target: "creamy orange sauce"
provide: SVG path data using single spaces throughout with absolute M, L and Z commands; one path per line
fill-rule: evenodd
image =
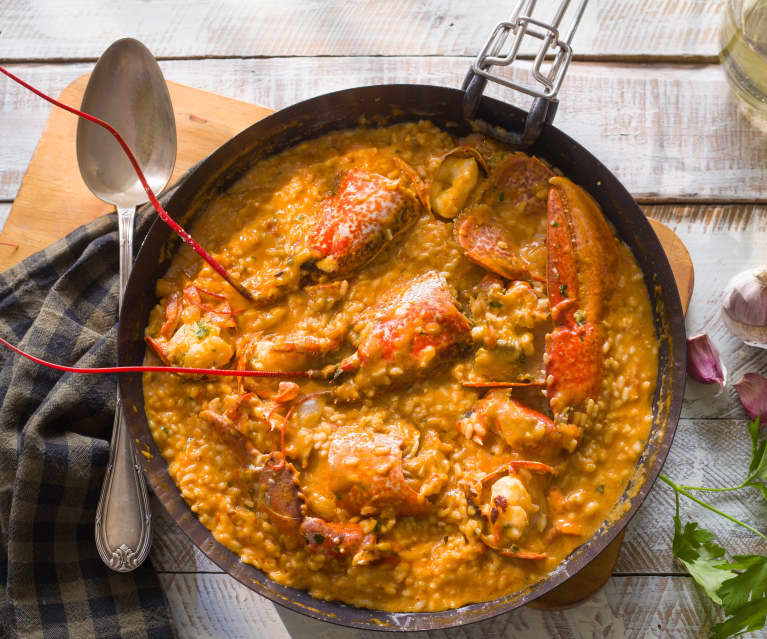
M 545 338 L 554 327 L 547 284 L 549 168 L 475 135 L 459 141 L 427 122 L 333 132 L 261 161 L 207 207 L 192 230 L 194 237 L 257 296 L 258 303 L 248 303 L 184 246 L 157 287 L 158 301 L 145 332 L 173 365 L 316 372 L 315 377 L 277 380 L 145 374 L 145 405 L 152 433 L 186 502 L 218 541 L 279 583 L 309 590 L 315 597 L 389 611 L 436 611 L 508 595 L 543 578 L 603 523 L 626 488 L 649 432 L 657 371 L 657 349 L 648 294 L 640 271 L 627 247 L 612 238 L 611 286 L 598 304 L 599 378 L 591 397 L 552 417 L 546 396 Z M 577 326 L 589 325 L 584 291 L 559 287 L 559 292 L 577 301 Z M 489 178 L 468 153 L 436 159 L 461 143 L 475 148 L 487 163 Z M 487 381 L 532 381 L 544 384 L 506 389 L 466 386 Z M 336 253 L 326 254 L 318 248 L 335 223 Z M 517 165 L 528 167 L 529 183 L 516 182 Z M 366 242 L 358 241 L 383 224 L 385 231 Z M 435 214 L 424 205 L 423 188 Z M 279 443 L 284 428 L 284 461 Z

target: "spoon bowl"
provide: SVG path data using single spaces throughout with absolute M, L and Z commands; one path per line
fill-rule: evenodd
M 177 146 L 175 120 L 168 89 L 159 66 L 147 48 L 135 39 L 126 38 L 113 43 L 97 62 L 86 87 L 81 110 L 111 124 L 121 135 L 133 152 L 152 190 L 159 193 L 167 184 L 174 168 Z M 121 404 L 118 397 L 111 441 L 110 455 L 98 504 L 95 523 L 95 541 L 100 556 L 107 566 L 119 572 L 128 572 L 139 566 L 148 554 L 151 542 L 151 514 L 143 474 L 128 436 Z M 94 195 L 117 207 L 119 242 L 120 308 L 133 261 L 133 231 L 136 206 L 147 201 L 148 197 L 124 151 L 108 131 L 86 120 L 79 120 L 77 131 L 77 157 L 81 176 Z
M 113 43 L 100 58 L 91 74 L 82 103 L 82 110 L 108 122 L 121 134 L 135 155 L 153 191 L 157 193 L 167 185 L 175 164 L 177 146 L 175 120 L 167 85 L 154 57 L 142 43 L 132 38 L 124 38 Z M 81 176 L 94 195 L 106 202 L 121 207 L 131 207 L 148 201 L 146 195 L 125 153 L 108 131 L 86 120 L 78 120 L 76 147 Z

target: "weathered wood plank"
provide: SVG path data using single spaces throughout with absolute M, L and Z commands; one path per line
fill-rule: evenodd
M 575 63 L 564 85 L 556 124 L 583 144 L 618 175 L 635 196 L 648 200 L 719 200 L 727 202 L 767 200 L 767 133 L 751 125 L 731 96 L 722 70 L 714 65 L 684 66 Z M 294 58 L 286 59 L 169 61 L 161 64 L 168 79 L 276 109 L 322 93 L 360 85 L 405 82 L 459 86 L 467 64 L 460 58 L 367 58 Z M 49 107 L 44 102 L 3 78 L 0 82 L 0 138 L 8 142 L 0 146 L 0 200 L 15 196 L 22 174 L 42 130 Z M 75 78 L 90 69 L 90 64 L 15 66 L 11 68 L 44 90 L 56 94 Z M 512 100 L 507 91 L 492 85 L 490 94 Z
M 767 206 L 653 206 L 644 208 L 649 215 L 665 223 L 675 231 L 688 248 L 695 268 L 695 287 L 686 323 L 689 335 L 703 331 L 707 332 L 718 348 L 724 364 L 728 368 L 730 381 L 735 382 L 748 372 L 767 373 L 767 350 L 747 346 L 728 331 L 721 319 L 721 298 L 729 280 L 741 271 L 767 262 Z M 704 385 L 688 380 L 682 417 L 697 418 L 747 418 L 734 389 L 731 385 L 719 396 L 717 385 Z
M 413 637 L 423 639 L 499 639 L 512 636 L 516 639 L 533 639 L 589 637 L 594 638 L 608 637 L 625 639 L 671 637 L 688 638 L 704 636 L 712 624 L 720 620 L 720 612 L 701 597 L 689 577 L 612 577 L 603 589 L 587 602 L 569 610 L 544 612 L 526 608 L 483 622 L 452 630 L 415 633 Z M 231 639 L 309 637 L 316 639 L 378 639 L 381 633 L 344 628 L 313 620 L 268 602 L 226 575 L 165 574 L 159 576 L 168 598 L 176 629 L 181 639 L 225 636 Z
M 679 484 L 718 487 L 738 485 L 746 476 L 750 455 L 750 445 L 745 420 L 694 420 L 682 419 L 678 426 L 675 439 L 664 467 L 664 473 Z M 684 572 L 684 568 L 671 556 L 671 544 L 673 535 L 674 493 L 670 487 L 659 480 L 629 526 L 614 573 L 663 573 Z M 731 554 L 765 553 L 765 543 L 753 534 L 683 498 L 682 503 L 682 519 L 698 521 L 700 525 L 716 534 L 724 548 Z M 756 489 L 745 489 L 728 494 L 714 494 L 698 493 L 696 496 L 739 519 L 764 530 L 767 519 L 767 503 Z
M 0 5 L 0 24 L 4 24 L 0 48 L 0 60 L 96 59 L 111 42 L 127 34 L 140 39 L 159 57 L 215 56 L 222 57 L 342 55 L 476 55 L 495 23 L 508 18 L 514 5 L 506 0 L 481 0 L 469 3 L 458 0 L 414 2 L 392 0 L 351 3 L 338 1 L 285 2 L 280 0 L 268 0 L 255 3 L 226 3 L 169 1 L 158 3 L 76 0 L 65 3 L 45 3 L 23 0 Z M 613 0 L 590 3 L 574 43 L 577 55 L 586 57 L 715 58 L 719 52 L 718 31 L 725 0 L 652 1 L 648 0 Z
M 153 493 L 150 497 L 152 513 L 153 537 L 150 557 L 155 570 L 171 572 L 223 572 L 194 545 L 170 516 Z

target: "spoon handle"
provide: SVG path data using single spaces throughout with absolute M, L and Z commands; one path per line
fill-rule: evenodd
M 129 572 L 138 567 L 148 555 L 151 541 L 151 514 L 144 477 L 129 438 L 119 395 L 116 405 L 109 460 L 97 508 L 95 527 L 95 538 L 99 555 L 107 566 L 118 572 Z M 120 307 L 132 265 L 133 255 L 133 232 L 135 208 L 124 209 L 117 207 L 120 253 Z

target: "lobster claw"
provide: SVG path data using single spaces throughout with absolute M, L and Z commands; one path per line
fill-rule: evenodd
M 548 252 L 547 275 L 548 294 L 554 330 L 546 337 L 546 359 L 547 397 L 555 418 L 560 418 L 590 399 L 596 399 L 602 378 L 604 333 L 602 326 L 605 305 L 616 287 L 615 273 L 618 256 L 617 241 L 597 204 L 588 193 L 566 178 L 556 176 L 550 180 L 547 238 Z

